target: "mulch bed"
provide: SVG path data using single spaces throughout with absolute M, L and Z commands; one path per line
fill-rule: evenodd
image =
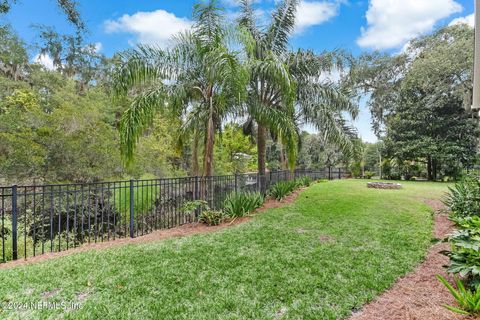
M 434 245 L 429 249 L 425 259 L 415 270 L 397 281 L 393 286 L 371 302 L 367 304 L 359 311 L 353 314 L 350 320 L 459 320 L 476 319 L 473 317 L 468 317 L 456 314 L 444 308 L 443 304 L 455 305 L 455 300 L 444 286 L 434 277 L 438 274 L 445 276 L 450 282 L 454 279 L 445 272 L 444 265 L 448 264 L 448 258 L 439 252 L 450 249 L 448 243 L 441 242 Z M 453 223 L 449 220 L 444 206 L 440 201 L 426 200 L 425 202 L 437 212 L 435 216 L 434 237 L 440 239 L 446 236 L 453 228 Z
M 143 236 L 132 238 L 123 238 L 110 241 L 93 244 L 86 244 L 79 247 L 59 252 L 46 253 L 41 255 L 36 256 L 0 264 L 0 270 L 22 265 L 36 263 L 76 253 L 94 250 L 100 250 L 130 244 L 152 242 L 169 238 L 189 236 L 194 234 L 215 232 L 224 229 L 233 225 L 237 225 L 245 222 L 251 219 L 251 215 L 227 221 L 217 226 L 208 226 L 202 223 L 192 223 L 169 229 L 158 230 Z M 293 192 L 281 201 L 269 198 L 267 198 L 263 206 L 251 214 L 258 214 L 268 209 L 281 207 L 285 205 L 293 202 L 304 189 L 300 189 Z

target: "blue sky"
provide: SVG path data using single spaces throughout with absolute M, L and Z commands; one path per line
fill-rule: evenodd
M 292 48 L 308 48 L 318 52 L 340 48 L 345 49 L 357 55 L 365 51 L 380 50 L 394 53 L 400 51 L 410 38 L 428 33 L 438 27 L 452 23 L 473 23 L 473 0 L 301 0 L 295 33 L 291 40 Z M 89 41 L 97 44 L 103 54 L 110 56 L 116 51 L 128 48 L 139 42 L 154 43 L 167 46 L 171 34 L 189 27 L 194 0 L 79 0 L 81 13 L 89 29 Z M 11 24 L 23 39 L 30 43 L 35 42 L 35 31 L 31 25 L 38 24 L 53 25 L 60 33 L 67 33 L 72 30 L 53 0 L 21 0 L 3 20 Z M 362 102 L 361 115 L 355 123 L 363 140 L 374 141 L 375 138 L 370 128 L 370 117 Z M 266 21 L 277 0 L 254 0 L 259 21 Z M 234 19 L 237 9 L 236 0 L 220 0 L 225 7 L 225 15 L 227 19 Z

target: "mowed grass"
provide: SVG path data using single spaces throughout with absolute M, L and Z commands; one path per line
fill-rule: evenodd
M 40 263 L 0 271 L 0 301 L 4 307 L 0 314 L 0 319 L 288 319 L 343 319 L 393 284 L 396 279 L 414 268 L 423 258 L 432 236 L 432 210 L 423 203 L 424 199 L 440 198 L 447 189 L 447 184 L 420 182 L 403 182 L 404 190 L 375 190 L 366 188 L 366 181 L 354 180 L 342 180 L 315 184 L 301 194 L 294 204 L 266 211 L 246 223 L 216 232 L 138 245 L 129 245 L 106 250 L 80 253 Z M 52 309 L 33 310 L 29 307 L 22 310 L 7 310 L 14 304 L 42 302 L 79 303 L 79 310 Z

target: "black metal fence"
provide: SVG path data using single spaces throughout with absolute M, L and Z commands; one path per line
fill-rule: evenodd
M 35 256 L 47 252 L 56 252 L 70 249 L 84 244 L 113 240 L 117 238 L 132 237 L 146 234 L 159 229 L 166 229 L 196 221 L 198 211 L 187 212 L 183 209 L 185 202 L 201 199 L 205 200 L 212 209 L 221 209 L 224 201 L 229 193 L 243 191 L 261 191 L 261 180 L 266 188 L 277 182 L 307 176 L 313 179 L 339 179 L 346 176 L 346 170 L 335 168 L 329 168 L 320 170 L 298 169 L 294 171 L 270 171 L 264 178 L 255 173 L 205 177 L 189 177 L 92 183 L 86 184 L 65 184 L 0 187 L 0 262 Z

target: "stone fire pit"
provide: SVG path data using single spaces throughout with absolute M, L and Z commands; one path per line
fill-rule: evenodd
M 377 182 L 370 182 L 366 184 L 368 188 L 385 189 L 401 189 L 402 187 L 402 185 L 397 183 L 393 183 Z

